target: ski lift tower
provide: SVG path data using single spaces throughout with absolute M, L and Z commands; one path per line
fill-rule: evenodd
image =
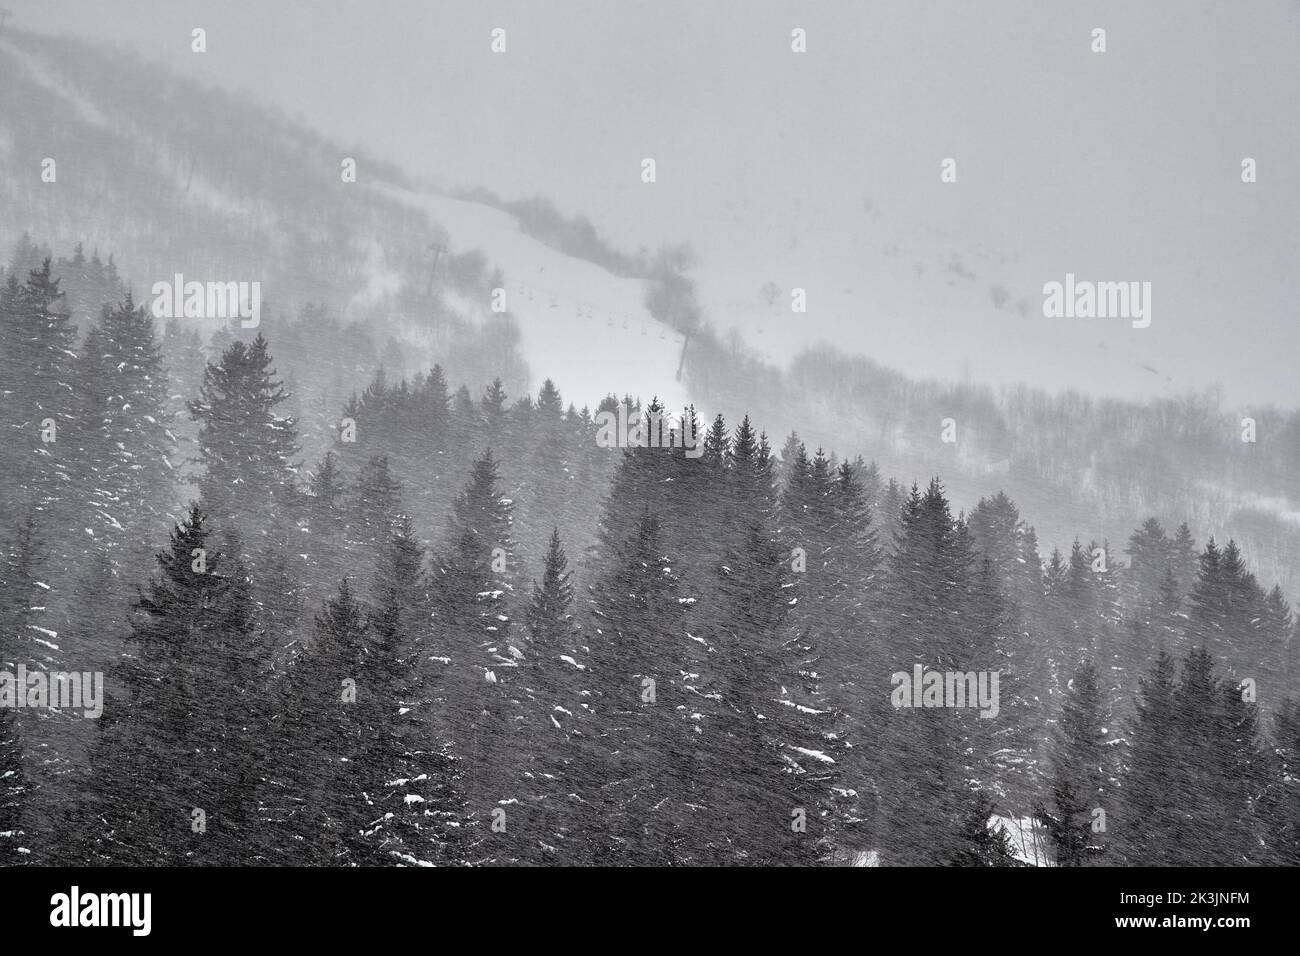
M 433 253 L 433 257 L 427 287 L 426 296 L 431 296 L 435 279 L 437 275 L 438 267 L 441 257 L 447 250 L 445 246 L 440 242 L 430 243 L 428 247 Z

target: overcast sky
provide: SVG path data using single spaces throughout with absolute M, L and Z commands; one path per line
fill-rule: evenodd
M 1300 5 L 1269 0 L 1231 3 L 846 2 L 483 0 L 212 0 L 5 0 L 23 24 L 35 29 L 100 37 L 217 84 L 251 91 L 347 144 L 355 143 L 448 185 L 484 185 L 508 197 L 543 194 L 569 212 L 584 212 L 620 246 L 688 239 L 700 250 L 710 286 L 757 287 L 768 276 L 809 288 L 810 305 L 828 304 L 808 333 L 878 356 L 910 373 L 1084 388 L 1104 394 L 1153 394 L 1218 384 L 1233 401 L 1297 405 L 1300 165 Z M 891 242 L 904 246 L 903 257 L 988 255 L 986 276 L 1032 301 L 1030 317 L 981 307 L 935 315 L 909 315 L 905 294 L 893 289 L 874 302 L 861 286 L 894 281 L 879 254 Z M 1153 282 L 1153 321 L 1150 329 L 1042 318 L 1042 284 L 1071 271 L 1083 278 Z M 658 184 L 648 189 L 637 178 L 645 155 L 658 161 Z M 196 57 L 188 47 L 192 27 L 207 29 L 209 53 Z M 1246 155 L 1258 160 L 1258 184 L 1242 185 L 1239 164 Z M 491 28 L 507 29 L 508 54 L 489 53 Z M 939 183 L 939 161 L 958 159 L 958 183 Z M 791 54 L 791 28 L 807 29 L 808 53 Z M 1107 53 L 1090 52 L 1090 30 L 1107 29 Z M 839 294 L 861 277 L 852 309 Z

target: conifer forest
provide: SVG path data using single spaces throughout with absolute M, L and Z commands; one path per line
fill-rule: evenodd
M 13 0 L 0 21 L 0 867 L 1255 867 L 1300 865 L 1300 406 L 1296 389 L 1294 116 L 1300 61 L 1225 49 L 1222 72 L 1274 90 L 1233 120 L 1155 14 L 1075 20 L 1035 9 L 1029 22 L 937 3 L 932 22 L 887 3 L 888 46 L 856 5 L 544 4 L 488 13 L 468 4 L 379 3 L 372 23 L 355 8 L 144 4 L 120 23 L 88 3 L 57 11 Z M 1074 118 L 1047 134 L 1038 85 L 1080 97 Z M 1265 3 L 1234 31 L 1266 37 Z M 1133 130 L 1104 118 L 1136 109 Z

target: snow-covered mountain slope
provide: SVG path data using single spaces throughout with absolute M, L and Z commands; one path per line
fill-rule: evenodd
M 748 226 L 725 245 L 702 250 L 706 267 L 698 275 L 699 301 L 711 321 L 722 330 L 735 327 L 766 360 L 783 367 L 804 349 L 823 341 L 847 353 L 867 354 L 888 367 L 916 376 L 1001 385 L 1028 384 L 1054 391 L 1069 387 L 1092 393 L 1139 398 L 1176 394 L 1203 381 L 1200 371 L 1169 347 L 1165 323 L 1137 331 L 1125 320 L 1049 320 L 1042 315 L 1044 280 L 1062 279 L 1070 259 L 1058 261 L 1048 252 L 1016 249 L 1010 237 L 984 238 L 970 226 L 939 230 L 867 197 L 835 207 L 737 211 Z M 793 313 L 790 292 L 798 287 L 806 293 L 806 312 Z M 1168 303 L 1160 302 L 1162 320 Z
M 1187 398 L 1187 388 L 1207 382 L 1162 345 L 1169 322 L 1136 331 L 1125 322 L 1053 323 L 1042 317 L 1040 283 L 1076 261 L 988 234 L 999 225 L 973 216 L 937 230 L 868 197 L 847 198 L 841 208 L 759 209 L 763 196 L 736 210 L 734 242 L 700 247 L 700 264 L 690 271 L 702 320 L 722 334 L 691 339 L 681 380 L 682 340 L 646 313 L 644 282 L 556 250 L 499 205 L 416 186 L 402 170 L 335 142 L 282 114 L 93 44 L 10 30 L 0 39 L 0 258 L 26 233 L 61 256 L 77 245 L 109 255 L 140 300 L 158 279 L 261 281 L 265 331 L 283 373 L 292 375 L 311 408 L 303 429 L 323 442 L 332 414 L 383 365 L 390 379 L 444 365 L 454 389 L 463 383 L 475 396 L 498 375 L 512 399 L 552 378 L 568 404 L 592 406 L 610 392 L 660 399 L 671 413 L 694 401 L 702 416 L 751 414 L 778 448 L 790 430 L 841 455 L 864 455 L 905 481 L 941 474 L 961 509 L 1002 488 L 1016 500 L 1046 549 L 1080 535 L 1119 542 L 1148 515 L 1190 523 L 1199 538 L 1235 536 L 1262 577 L 1300 594 L 1294 446 L 1300 423 L 1294 410 L 1228 406 L 1216 398 Z M 310 302 L 364 331 L 345 349 L 337 336 L 291 334 L 284 327 Z M 1084 365 L 1098 371 L 1097 381 L 1150 398 L 1171 395 L 1162 405 L 1056 395 Z M 491 313 L 492 268 L 502 271 L 510 322 Z M 1258 446 L 1236 440 L 1246 414 L 1260 422 Z M 960 443 L 943 444 L 938 427 L 949 416 L 960 422 Z M 977 383 L 1036 382 L 1046 389 L 980 390 Z M 358 159 L 357 183 L 340 180 L 342 156 Z M 40 181 L 44 158 L 58 160 L 58 182 Z M 807 291 L 807 312 L 789 310 L 794 287 Z M 805 353 L 823 338 L 841 354 Z M 769 364 L 745 363 L 744 351 L 753 349 Z M 933 381 L 938 361 L 950 382 Z
M 517 321 L 521 339 L 514 348 L 528 372 L 527 381 L 507 377 L 508 391 L 536 390 L 546 377 L 555 381 L 567 403 L 594 406 L 608 393 L 660 398 L 670 410 L 681 410 L 688 396 L 678 377 L 682 338 L 651 319 L 643 305 L 643 284 L 564 254 L 521 232 L 513 216 L 486 205 L 410 188 L 397 170 L 335 144 L 271 111 L 251 109 L 231 97 L 143 67 L 124 71 L 96 63 L 110 54 L 93 45 L 15 32 L 0 38 L 0 245 L 7 253 L 24 233 L 64 255 L 77 243 L 110 254 L 140 299 L 159 278 L 260 280 L 272 341 L 276 316 L 292 315 L 307 302 L 322 303 L 338 315 L 366 323 L 378 349 L 391 334 L 411 350 L 408 372 L 435 361 L 456 361 L 436 325 L 447 320 L 484 324 L 491 314 L 483 288 L 439 277 L 436 304 L 430 303 L 430 248 L 445 242 L 451 255 L 479 251 L 507 280 L 507 310 Z M 341 181 L 338 163 L 342 155 L 356 155 L 361 172 L 355 184 Z M 57 162 L 55 182 L 41 183 L 41 162 L 48 156 Z M 473 369 L 467 377 L 475 393 L 486 370 Z
M 482 249 L 506 277 L 506 310 L 518 320 L 522 352 L 535 378 L 550 377 L 568 401 L 593 406 L 607 393 L 629 394 L 647 401 L 656 396 L 674 415 L 689 402 L 688 393 L 676 375 L 683 347 L 683 336 L 653 319 L 643 304 L 644 286 L 642 280 L 615 276 L 593 263 L 566 255 L 523 233 L 512 215 L 480 203 L 384 184 L 374 188 L 388 198 L 422 210 L 449 233 L 454 250 Z M 453 302 L 466 310 L 486 310 L 481 303 Z

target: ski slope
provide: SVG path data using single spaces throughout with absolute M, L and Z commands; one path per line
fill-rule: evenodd
M 687 391 L 676 378 L 684 338 L 652 318 L 643 304 L 644 289 L 641 280 L 615 276 L 593 263 L 568 256 L 523 233 L 512 215 L 484 204 L 382 184 L 370 187 L 421 211 L 448 231 L 454 252 L 479 249 L 506 275 L 507 311 L 517 319 L 521 333 L 521 351 L 530 368 L 534 393 L 544 379 L 552 378 L 567 403 L 593 407 L 608 393 L 629 394 L 647 401 L 656 395 L 674 415 L 689 402 Z M 478 309 L 486 316 L 486 304 Z

